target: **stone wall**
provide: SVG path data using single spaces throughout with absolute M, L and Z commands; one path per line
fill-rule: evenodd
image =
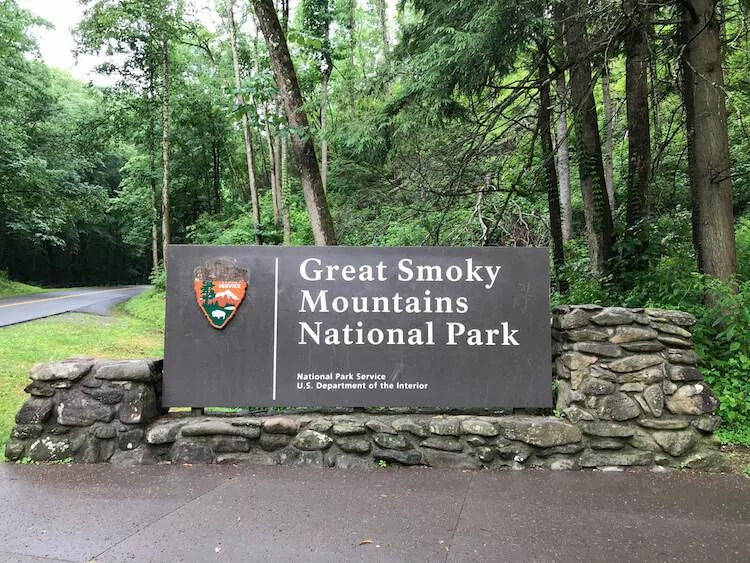
M 661 466 L 724 470 L 727 465 L 712 434 L 721 420 L 712 414 L 718 403 L 696 366 L 699 360 L 692 348 L 689 329 L 695 320 L 682 312 L 578 306 L 557 308 L 553 314 L 553 372 L 549 382 L 557 388 L 555 416 L 453 414 L 387 413 L 351 409 L 343 414 L 314 413 L 270 416 L 192 416 L 188 413 L 160 414 L 161 363 L 153 360 L 99 361 L 83 358 L 35 366 L 30 373 L 32 382 L 26 389 L 31 395 L 19 412 L 5 453 L 10 460 L 105 462 L 122 464 L 177 463 L 242 463 L 352 467 L 374 467 L 381 463 L 463 468 L 533 468 L 570 469 L 621 466 Z

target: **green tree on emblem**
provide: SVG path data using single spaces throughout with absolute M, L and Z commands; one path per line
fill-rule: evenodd
M 213 282 L 209 280 L 204 280 L 201 291 L 201 297 L 204 305 L 208 306 L 215 297 L 215 292 L 213 286 Z

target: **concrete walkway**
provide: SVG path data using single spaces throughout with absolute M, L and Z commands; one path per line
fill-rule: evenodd
M 387 562 L 614 561 L 750 562 L 750 479 L 736 475 L 713 475 L 683 472 L 661 473 L 637 472 L 468 472 L 426 469 L 338 470 L 240 466 L 156 466 L 125 468 L 106 465 L 76 466 L 33 466 L 0 463 L 0 562 L 96 561 L 102 562 L 292 562 L 382 561 Z

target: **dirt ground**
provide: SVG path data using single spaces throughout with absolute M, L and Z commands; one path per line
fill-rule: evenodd
M 732 464 L 732 473 L 743 474 L 750 477 L 750 448 L 745 446 L 722 446 L 721 450 L 726 453 Z

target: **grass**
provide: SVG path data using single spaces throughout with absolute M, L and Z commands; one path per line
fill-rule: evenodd
M 4 272 L 0 272 L 0 298 L 21 296 L 45 291 L 42 288 L 35 286 L 9 280 Z
M 165 293 L 153 290 L 149 290 L 128 301 L 124 306 L 125 312 L 129 315 L 146 323 L 153 328 L 162 331 L 164 330 L 165 316 Z
M 29 383 L 28 373 L 33 364 L 84 355 L 99 358 L 117 359 L 147 357 L 163 357 L 163 332 L 152 323 L 120 313 L 113 317 L 102 317 L 91 315 L 72 313 L 31 322 L 0 328 L 0 455 L 12 428 L 15 415 L 27 397 L 23 389 Z

